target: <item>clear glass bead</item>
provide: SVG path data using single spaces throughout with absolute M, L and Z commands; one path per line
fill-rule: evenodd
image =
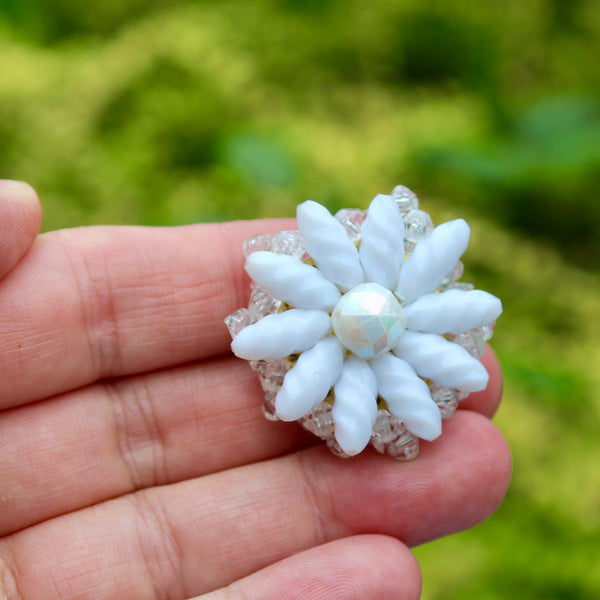
M 482 334 L 484 341 L 488 341 L 492 338 L 495 328 L 496 322 L 494 321 L 490 323 L 482 326 L 481 329 Z
M 361 239 L 361 230 L 367 212 L 359 209 L 341 209 L 336 213 L 335 217 L 345 228 L 350 239 L 356 244 Z
M 261 288 L 255 288 L 251 293 L 248 309 L 251 317 L 253 321 L 257 321 L 267 315 L 279 312 L 282 306 L 282 301 L 274 298 L 265 290 Z
M 405 236 L 404 234 L 405 250 L 412 253 L 416 244 L 430 235 L 434 228 L 432 220 L 429 214 L 424 211 L 417 209 L 412 209 L 404 215 L 403 219 L 405 224 Z
M 372 430 L 371 438 L 371 442 L 380 452 L 384 451 L 383 446 L 397 438 L 399 436 L 404 434 L 406 430 L 400 419 L 393 415 L 387 410 L 383 409 L 379 409 L 377 413 L 377 418 Z
M 243 329 L 253 323 L 250 313 L 247 308 L 242 308 L 227 316 L 224 321 L 232 338 L 232 339 Z
M 329 403 L 324 401 L 312 410 L 304 417 L 300 421 L 303 427 L 321 439 L 332 439 L 334 434 L 334 423 L 332 413 L 332 407 Z
M 456 265 L 452 271 L 445 277 L 443 279 L 440 285 L 440 289 L 444 289 L 451 285 L 452 283 L 457 281 L 464 273 L 464 265 L 462 261 L 458 261 Z
M 446 288 L 447 289 L 457 289 L 467 291 L 471 291 L 475 289 L 473 284 L 465 282 L 458 282 L 454 281 L 454 282 L 449 283 Z
M 414 437 L 407 431 L 406 434 L 387 444 L 385 448 L 385 452 L 397 460 L 406 461 L 410 461 L 417 457 L 419 450 L 419 442 L 418 438 Z
M 264 417 L 270 421 L 280 421 L 276 414 L 276 393 L 271 391 L 266 391 L 264 395 L 262 408 Z
M 246 257 L 255 252 L 260 251 L 269 251 L 271 242 L 271 237 L 267 234 L 258 234 L 251 237 L 244 241 L 243 246 L 243 252 Z
M 473 329 L 473 330 L 453 336 L 452 341 L 458 344 L 467 350 L 471 356 L 479 360 L 485 351 L 485 341 L 482 333 L 480 329 Z
M 332 438 L 327 439 L 327 445 L 330 451 L 336 456 L 340 458 L 350 458 L 350 456 L 344 452 L 334 437 L 330 437 Z
M 261 384 L 265 392 L 278 392 L 282 385 L 284 377 L 291 367 L 286 359 L 276 359 L 274 360 L 262 360 L 254 362 L 252 366 L 257 373 Z
M 400 420 L 386 410 L 380 409 L 371 435 L 371 444 L 380 453 L 386 453 L 399 460 L 411 460 L 417 456 L 419 450 L 418 439 L 408 432 Z
M 418 209 L 419 205 L 418 198 L 414 192 L 405 186 L 401 185 L 397 185 L 393 190 L 391 195 L 395 200 L 398 207 L 401 213 L 406 213 L 414 209 Z
M 371 436 L 371 443 L 378 452 L 385 453 L 385 445 L 404 433 L 406 430 L 399 419 L 391 414 L 386 410 L 378 410 L 376 422 L 374 424 Z
M 433 383 L 430 387 L 430 391 L 432 398 L 440 410 L 441 416 L 444 419 L 449 418 L 455 411 L 459 403 L 459 397 L 456 389 L 439 386 Z
M 280 254 L 289 255 L 301 259 L 306 251 L 303 244 L 303 241 L 301 232 L 297 230 L 285 230 L 278 233 L 272 238 L 270 247 L 271 251 Z

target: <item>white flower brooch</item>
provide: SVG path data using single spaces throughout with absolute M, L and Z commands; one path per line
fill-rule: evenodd
M 335 454 L 345 457 L 359 454 L 370 442 L 378 451 L 406 461 L 418 455 L 418 437 L 431 441 L 441 435 L 441 423 L 469 393 L 485 389 L 489 376 L 479 360 L 503 307 L 499 299 L 468 284 L 456 282 L 464 269 L 459 259 L 468 247 L 470 228 L 462 218 L 434 227 L 428 214 L 418 208 L 417 196 L 404 186 L 397 186 L 391 195 L 376 195 L 367 210 L 345 209 L 332 216 L 325 207 L 310 200 L 297 206 L 298 231 L 284 231 L 272 237 L 260 233 L 245 242 L 246 269 L 253 282 L 249 306 L 227 317 L 234 355 L 247 360 L 258 374 L 265 393 L 263 410 L 268 420 L 299 421 L 307 429 L 325 441 Z

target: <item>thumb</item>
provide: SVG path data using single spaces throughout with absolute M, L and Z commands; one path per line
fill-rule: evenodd
M 37 195 L 31 186 L 22 182 L 7 180 L 0 180 L 0 278 L 12 269 L 29 248 L 40 229 L 41 221 L 41 207 Z

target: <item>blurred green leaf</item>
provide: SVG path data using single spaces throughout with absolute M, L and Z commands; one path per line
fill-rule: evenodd
M 257 134 L 250 132 L 234 134 L 224 141 L 223 154 L 225 162 L 241 175 L 257 185 L 264 186 L 286 187 L 291 183 L 294 177 L 294 171 L 292 162 L 280 144 L 273 140 Z

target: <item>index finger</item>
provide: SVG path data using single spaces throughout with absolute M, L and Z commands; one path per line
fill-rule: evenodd
M 256 233 L 273 232 L 296 227 L 289 219 L 186 226 L 173 228 L 117 227 L 94 227 L 59 231 L 41 235 L 21 262 L 0 284 L 0 409 L 33 401 L 75 388 L 102 378 L 138 373 L 220 354 L 228 350 L 230 340 L 222 318 L 248 302 L 249 283 L 243 268 L 244 258 L 241 248 L 243 240 Z
M 35 191 L 24 182 L 7 180 L 0 180 L 0 277 L 6 274 L 20 259 L 32 243 L 40 228 L 41 214 L 41 207 Z

